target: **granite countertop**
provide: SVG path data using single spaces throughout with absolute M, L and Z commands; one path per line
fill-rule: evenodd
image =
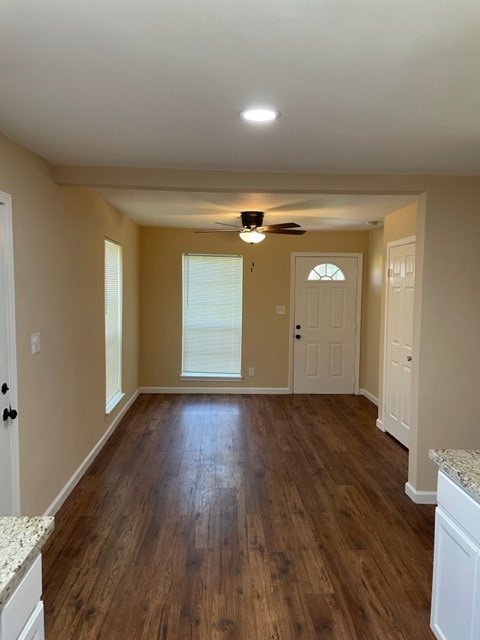
M 476 499 L 480 501 L 480 449 L 434 449 L 429 451 L 429 457 L 438 464 L 443 471 L 466 490 L 471 495 Z
M 30 567 L 33 561 L 39 553 L 43 545 L 54 529 L 54 517 L 21 517 L 7 516 L 0 518 L 0 610 Z

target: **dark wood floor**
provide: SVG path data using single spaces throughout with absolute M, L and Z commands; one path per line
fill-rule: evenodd
M 341 640 L 421 640 L 434 638 L 429 629 L 434 507 L 414 505 L 403 492 L 407 474 L 407 451 L 375 427 L 376 409 L 364 397 L 336 396 L 142 395 L 136 402 L 56 517 L 56 530 L 44 552 L 44 594 L 47 640 L 87 639 L 118 640 L 195 639 L 290 640 L 319 638 Z

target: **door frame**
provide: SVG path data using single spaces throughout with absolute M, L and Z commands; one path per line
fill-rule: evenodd
M 10 400 L 13 407 L 18 407 L 17 351 L 16 334 L 15 299 L 14 261 L 13 238 L 12 196 L 0 190 L 0 233 L 3 233 L 5 242 L 6 292 L 7 324 L 8 372 L 10 386 Z M 10 423 L 12 476 L 12 499 L 13 515 L 20 515 L 20 475 L 19 452 L 19 417 Z
M 388 312 L 389 304 L 389 285 L 388 280 L 389 276 L 390 252 L 392 248 L 410 244 L 415 244 L 416 250 L 416 235 L 397 240 L 391 241 L 386 244 L 386 249 L 384 267 L 383 271 L 384 275 L 385 288 L 383 325 L 383 347 L 382 370 L 382 392 L 381 401 L 379 404 L 379 416 L 376 423 L 377 427 L 382 431 L 386 431 L 384 424 L 384 418 L 386 406 L 385 402 L 386 394 L 387 349 Z M 411 408 L 411 424 L 413 420 L 413 402 Z M 415 291 L 417 286 L 416 267 L 415 268 Z M 414 309 L 414 322 L 415 324 L 415 307 Z M 415 251 L 415 263 L 417 262 Z
M 339 258 L 345 257 L 350 258 L 357 258 L 358 268 L 356 286 L 356 303 L 355 326 L 354 357 L 354 394 L 359 396 L 360 356 L 361 330 L 362 285 L 363 281 L 363 253 L 318 252 L 313 251 L 309 252 L 291 252 L 290 285 L 289 344 L 288 389 L 289 393 L 293 393 L 293 374 L 294 352 L 294 331 L 293 331 L 295 312 L 295 262 L 297 257 L 310 257 L 322 259 L 326 257 Z

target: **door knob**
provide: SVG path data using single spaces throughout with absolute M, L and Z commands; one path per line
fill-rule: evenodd
M 5 408 L 3 412 L 3 420 L 4 422 L 8 420 L 8 419 L 15 420 L 18 415 L 18 412 L 14 409 L 11 408 L 11 405 L 9 405 L 9 409 Z
M 297 330 L 301 329 L 301 325 L 299 324 L 297 324 L 296 327 Z
M 301 337 L 301 336 L 300 334 L 296 334 L 295 337 L 298 341 Z
M 409 362 L 412 361 L 412 356 L 407 356 L 406 360 Z
M 6 382 L 5 381 L 2 385 L 1 390 L 2 394 L 4 395 L 8 392 L 9 388 Z

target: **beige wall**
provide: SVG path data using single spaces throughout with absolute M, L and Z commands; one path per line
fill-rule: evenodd
M 419 348 L 418 378 L 417 429 L 414 438 L 414 456 L 410 457 L 409 478 L 413 485 L 421 489 L 434 487 L 436 467 L 432 462 L 424 463 L 430 448 L 480 448 L 480 296 L 471 281 L 480 271 L 480 252 L 478 248 L 480 233 L 480 178 L 452 178 L 439 181 L 435 189 L 428 190 L 425 201 L 425 212 L 419 208 L 419 223 L 417 227 L 417 265 L 419 260 L 419 247 L 424 236 L 424 255 L 420 262 L 423 269 L 421 296 Z
M 0 135 L 0 190 L 12 195 L 16 294 L 19 433 L 21 478 L 21 506 L 23 514 L 40 514 L 44 512 L 107 429 L 127 399 L 136 391 L 138 384 L 138 227 L 95 196 L 83 190 L 57 186 L 50 178 L 48 165 Z M 104 388 L 103 244 L 105 235 L 122 243 L 125 269 L 124 286 L 124 339 L 123 352 L 125 401 L 107 419 L 104 414 Z M 33 357 L 30 352 L 30 336 L 31 332 L 40 332 L 42 351 Z
M 417 205 L 414 204 L 401 209 L 385 217 L 384 224 L 384 242 L 385 248 L 388 243 L 417 235 L 416 234 L 417 214 Z
M 235 234 L 197 234 L 187 230 L 151 228 L 141 228 L 141 276 L 140 385 L 144 387 L 219 386 L 231 387 L 233 383 L 180 382 L 181 356 L 182 291 L 181 262 L 182 253 L 241 253 L 244 257 L 243 373 L 245 377 L 239 387 L 288 388 L 289 337 L 290 326 L 290 287 L 291 253 L 308 251 L 325 252 L 359 252 L 366 255 L 368 244 L 368 232 L 310 232 L 303 236 L 269 236 L 260 246 L 254 247 L 240 241 Z M 285 305 L 287 312 L 285 316 L 275 315 L 276 305 Z M 256 377 L 246 377 L 248 366 L 256 366 Z M 251 267 L 252 261 L 256 264 L 253 273 Z
M 381 314 L 383 267 L 383 228 L 379 228 L 369 232 L 367 258 L 365 267 L 364 290 L 362 313 L 362 332 L 361 355 L 360 387 L 366 391 L 378 401 L 379 389 L 379 357 L 381 325 Z

